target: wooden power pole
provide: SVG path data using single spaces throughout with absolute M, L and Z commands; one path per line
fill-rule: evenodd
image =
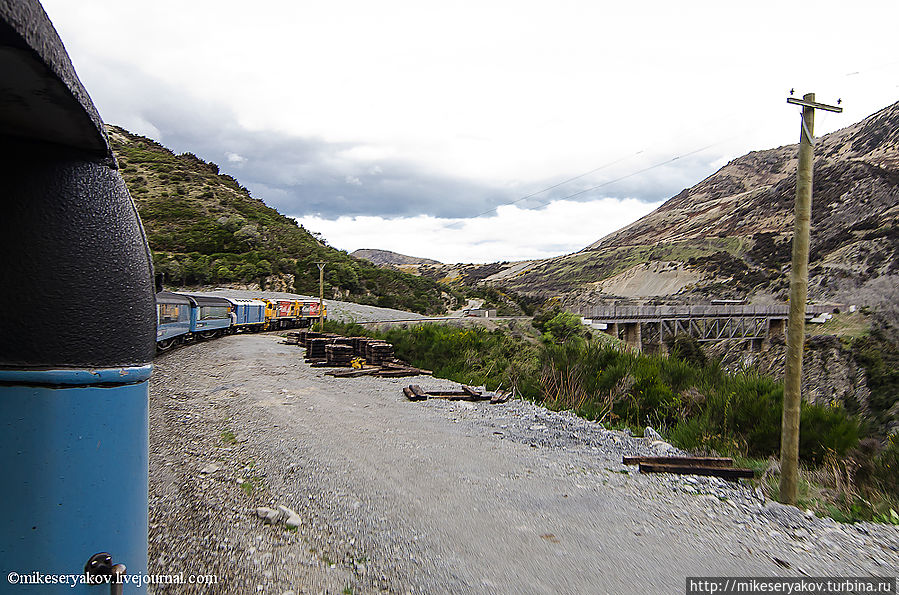
M 795 205 L 794 231 L 790 283 L 790 304 L 787 334 L 787 345 L 782 423 L 780 501 L 795 506 L 797 499 L 798 475 L 799 427 L 800 422 L 802 358 L 804 343 L 804 332 L 808 283 L 808 271 L 814 149 L 814 113 L 816 108 L 841 113 L 843 108 L 816 103 L 814 93 L 807 93 L 802 99 L 788 98 L 787 103 L 803 106 Z
M 324 262 L 316 262 L 320 272 L 320 285 L 319 308 L 319 332 L 323 332 L 324 327 L 323 325 L 324 321 L 323 298 L 323 273 L 326 263 Z

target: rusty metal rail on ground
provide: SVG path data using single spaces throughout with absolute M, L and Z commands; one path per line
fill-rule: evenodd
M 514 389 L 507 391 L 499 389 L 495 391 L 487 391 L 465 385 L 461 385 L 461 390 L 457 391 L 433 390 L 426 391 L 418 385 L 410 385 L 402 389 L 404 394 L 410 401 L 419 401 L 431 399 L 459 400 L 470 401 L 488 401 L 492 404 L 504 403 L 514 396 Z
M 668 473 L 684 475 L 714 476 L 730 481 L 736 481 L 742 478 L 752 478 L 756 475 L 752 469 L 734 467 L 734 462 L 732 458 L 720 457 L 662 457 L 637 456 L 633 457 L 623 457 L 623 465 L 638 465 L 641 473 Z

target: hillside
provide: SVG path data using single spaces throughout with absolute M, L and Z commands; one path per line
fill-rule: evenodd
M 235 178 L 220 173 L 217 164 L 208 163 L 189 153 L 177 155 L 153 140 L 130 133 L 118 127 L 107 126 L 109 140 L 120 164 L 121 172 L 137 206 L 153 251 L 156 271 L 163 274 L 167 286 L 177 288 L 214 284 L 290 291 L 317 296 L 319 289 L 319 272 L 315 261 L 326 261 L 326 296 L 373 305 L 404 309 L 422 313 L 440 313 L 457 305 L 457 297 L 433 280 L 383 268 L 330 247 L 296 222 L 256 199 Z
M 536 263 L 510 279 L 495 279 L 497 283 L 525 294 L 543 296 L 564 295 L 570 303 L 590 303 L 612 299 L 686 299 L 702 297 L 753 297 L 758 300 L 785 300 L 790 256 L 798 145 L 793 145 L 750 153 L 734 160 L 692 188 L 686 189 L 640 220 L 597 241 L 580 252 Z M 816 145 L 810 273 L 810 296 L 814 299 L 879 299 L 878 287 L 895 286 L 899 268 L 899 102 L 876 113 L 861 122 L 819 138 Z
M 349 254 L 356 258 L 364 259 L 378 265 L 393 265 L 397 266 L 406 265 L 438 265 L 443 264 L 438 261 L 430 259 L 409 256 L 386 250 L 372 249 L 359 249 Z

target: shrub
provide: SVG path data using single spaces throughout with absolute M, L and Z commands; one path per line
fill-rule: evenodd
M 563 343 L 579 335 L 582 327 L 579 316 L 570 312 L 560 312 L 544 324 L 546 340 L 558 343 Z
M 698 340 L 690 335 L 679 334 L 670 339 L 666 339 L 667 345 L 672 356 L 694 366 L 700 367 L 704 366 L 708 363 L 707 358 Z
M 874 462 L 872 475 L 873 481 L 881 490 L 890 494 L 894 497 L 899 498 L 899 435 L 892 434 L 888 439 L 886 448 L 877 456 Z
M 804 460 L 817 464 L 821 463 L 829 451 L 842 456 L 859 441 L 859 424 L 858 420 L 850 416 L 841 408 L 836 407 L 804 404 L 800 416 L 800 457 Z

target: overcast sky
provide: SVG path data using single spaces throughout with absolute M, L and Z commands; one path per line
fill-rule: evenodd
M 177 152 L 189 151 L 220 165 L 260 198 L 342 249 L 379 248 L 450 262 L 487 262 L 552 256 L 575 251 L 641 216 L 745 152 L 797 142 L 800 109 L 784 103 L 789 91 L 816 92 L 819 102 L 843 100 L 844 114 L 818 113 L 816 135 L 845 126 L 899 100 L 899 65 L 895 37 L 899 1 L 610 2 L 591 0 L 503 1 L 349 0 L 330 2 L 197 0 L 44 0 L 43 4 L 66 45 L 76 69 L 105 121 L 153 138 Z

